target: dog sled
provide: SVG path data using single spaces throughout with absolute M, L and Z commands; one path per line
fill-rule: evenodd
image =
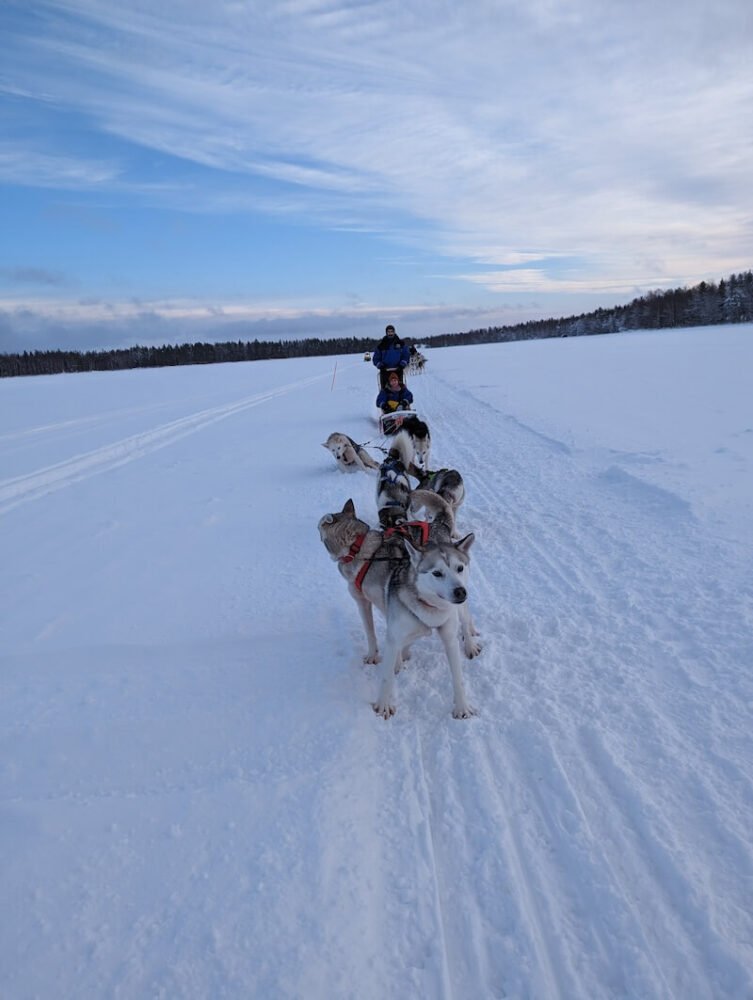
M 405 420 L 410 417 L 416 417 L 422 419 L 420 414 L 412 406 L 408 408 L 401 408 L 386 412 L 376 409 L 376 415 L 377 423 L 382 436 L 388 437 L 397 433 Z M 379 369 L 378 374 L 378 392 L 386 387 L 388 378 L 393 372 L 397 373 L 402 388 L 407 388 L 405 369 Z

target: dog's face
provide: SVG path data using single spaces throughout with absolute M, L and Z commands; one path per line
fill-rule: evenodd
M 352 444 L 346 435 L 338 433 L 332 433 L 322 445 L 330 452 L 340 466 L 348 470 L 354 471 L 357 467 L 357 456 Z
M 414 438 L 414 463 L 419 470 L 424 471 L 428 471 L 430 452 L 430 438 L 428 436 L 420 438 Z
M 329 435 L 329 436 L 322 446 L 328 450 L 338 462 L 342 457 L 346 448 L 351 447 L 350 442 L 346 435 L 336 432 Z
M 416 574 L 416 587 L 420 598 L 430 605 L 436 607 L 445 604 L 461 604 L 466 601 L 470 564 L 468 552 L 475 536 L 471 533 L 457 543 L 446 545 L 429 545 L 425 550 L 417 550 L 410 545 L 406 546 Z

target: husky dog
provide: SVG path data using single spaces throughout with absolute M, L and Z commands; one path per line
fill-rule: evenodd
M 346 472 L 365 471 L 369 469 L 377 470 L 380 466 L 369 454 L 364 447 L 358 444 L 345 434 L 333 432 L 322 446 L 328 450 L 334 457 L 341 471 Z
M 436 629 L 441 637 L 450 667 L 454 692 L 453 713 L 454 718 L 468 718 L 475 714 L 467 700 L 463 683 L 458 632 L 458 609 L 467 600 L 467 582 L 470 562 L 468 552 L 474 540 L 473 533 L 456 543 L 430 540 L 424 548 L 416 549 L 408 538 L 397 534 L 387 537 L 357 518 L 352 500 L 348 500 L 340 513 L 326 514 L 319 522 L 320 537 L 332 559 L 338 561 L 340 572 L 347 581 L 351 595 L 357 603 L 368 641 L 367 662 L 376 663 L 379 659 L 373 620 L 373 605 L 384 614 L 387 626 L 380 693 L 372 708 L 386 720 L 395 713 L 394 678 L 411 643 Z
M 418 481 L 417 490 L 422 491 L 427 490 L 432 491 L 444 499 L 452 508 L 453 516 L 457 517 L 457 512 L 465 497 L 465 489 L 463 479 L 460 473 L 454 469 L 442 469 L 435 471 L 420 471 L 414 465 L 409 471 Z
M 378 663 L 380 659 L 373 620 L 373 602 L 384 612 L 384 596 L 382 591 L 386 577 L 388 564 L 396 564 L 404 558 L 404 548 L 401 536 L 395 535 L 386 539 L 382 531 L 370 528 L 367 523 L 357 518 L 352 498 L 346 502 L 341 512 L 324 515 L 319 522 L 318 528 L 321 540 L 331 558 L 338 563 L 338 569 L 347 582 L 349 591 L 358 607 L 368 644 L 367 652 L 363 659 L 365 663 Z M 365 574 L 371 577 L 367 591 L 363 589 L 364 568 Z M 379 582 L 379 588 L 374 587 L 374 580 Z
M 412 466 L 414 455 L 413 443 L 410 434 L 401 428 L 395 437 L 386 458 L 379 468 L 377 486 L 376 501 L 380 525 L 385 529 L 407 520 L 407 510 L 410 498 L 411 486 L 407 469 Z
M 400 430 L 408 433 L 411 439 L 413 450 L 413 462 L 416 468 L 425 473 L 429 467 L 431 444 L 431 438 L 428 425 L 417 416 L 411 415 L 403 420 Z
M 428 490 L 416 489 L 411 495 L 409 506 L 409 513 L 414 516 L 423 510 L 432 517 L 429 530 L 429 540 L 446 544 L 454 542 L 457 536 L 455 525 L 455 511 L 452 504 L 439 494 Z M 458 611 L 465 655 L 470 659 L 478 655 L 482 648 L 477 639 L 478 633 L 473 622 L 468 604 L 464 601 Z

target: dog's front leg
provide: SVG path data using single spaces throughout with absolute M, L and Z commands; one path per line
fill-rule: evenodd
M 462 668 L 457 631 L 458 620 L 453 614 L 444 624 L 438 627 L 438 631 L 444 646 L 450 668 L 452 678 L 454 698 L 453 710 L 452 714 L 455 719 L 468 719 L 477 713 L 468 703 L 463 685 Z
M 478 655 L 482 649 L 481 643 L 475 638 L 478 634 L 471 617 L 470 609 L 467 602 L 459 605 L 458 612 L 460 622 L 464 651 L 467 658 L 471 659 Z
M 385 642 L 384 654 L 382 662 L 382 676 L 379 696 L 377 701 L 373 703 L 374 711 L 385 719 L 390 718 L 396 711 L 394 700 L 394 686 L 395 674 L 399 668 L 401 657 L 401 643 L 397 642 L 394 635 L 388 630 Z
M 367 653 L 363 658 L 363 662 L 369 664 L 375 664 L 380 662 L 380 657 L 378 649 L 373 616 L 373 608 L 371 602 L 362 597 L 355 597 L 359 612 L 366 636 L 368 645 Z

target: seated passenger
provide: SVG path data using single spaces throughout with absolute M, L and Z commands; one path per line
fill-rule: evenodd
M 386 388 L 381 390 L 376 399 L 376 405 L 385 413 L 393 412 L 399 409 L 405 410 L 409 409 L 413 401 L 412 393 L 402 384 L 397 372 L 391 372 L 388 377 Z

